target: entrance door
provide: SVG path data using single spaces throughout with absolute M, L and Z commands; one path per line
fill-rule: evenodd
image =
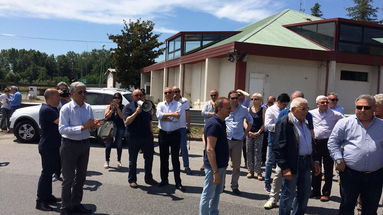
M 249 94 L 251 95 L 254 93 L 261 93 L 264 97 L 264 92 L 265 74 L 254 73 L 250 73 L 249 82 Z

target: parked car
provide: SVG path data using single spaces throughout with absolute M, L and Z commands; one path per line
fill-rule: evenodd
M 37 105 L 33 106 L 27 107 L 17 109 L 12 115 L 10 119 L 10 127 L 13 131 L 14 134 L 19 141 L 24 143 L 37 142 L 40 137 L 39 112 L 41 105 Z M 104 113 L 106 106 L 112 101 L 113 93 L 119 92 L 123 95 L 123 99 L 122 104 L 126 105 L 132 100 L 130 91 L 121 89 L 116 89 L 105 88 L 101 89 L 87 89 L 87 97 L 86 102 L 91 105 L 95 119 L 100 119 L 104 118 Z

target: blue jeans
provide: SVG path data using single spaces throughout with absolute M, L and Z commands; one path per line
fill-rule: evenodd
M 341 181 L 340 186 L 342 192 L 341 199 L 342 197 L 339 212 L 340 215 L 354 215 L 354 210 L 358 196 L 360 195 L 362 204 L 362 214 L 377 214 L 377 211 L 382 191 L 383 177 L 383 169 L 370 173 L 364 173 L 356 171 L 346 167 L 345 171 L 339 173 Z
M 272 169 L 275 162 L 275 158 L 272 147 L 273 143 L 274 135 L 276 135 L 272 132 L 269 132 L 268 140 L 267 153 L 268 153 L 265 170 L 265 184 L 271 184 L 272 182 L 271 176 L 272 172 Z
M 312 162 L 311 157 L 298 157 L 298 169 L 296 174 L 294 174 L 292 180 L 287 180 L 283 178 L 282 190 L 280 200 L 279 215 L 304 215 L 307 205 L 310 194 L 311 188 L 311 174 Z M 292 212 L 290 211 L 292 207 Z
M 187 146 L 187 129 L 185 128 L 180 128 L 180 148 L 182 155 L 184 168 L 189 167 L 189 156 Z
M 205 177 L 203 190 L 201 196 L 199 210 L 199 214 L 202 215 L 212 215 L 219 214 L 219 212 L 218 207 L 220 194 L 223 192 L 223 187 L 225 183 L 225 178 L 226 168 L 220 168 L 219 167 L 218 172 L 221 178 L 221 183 L 217 185 L 213 183 L 213 172 L 211 168 L 205 166 Z

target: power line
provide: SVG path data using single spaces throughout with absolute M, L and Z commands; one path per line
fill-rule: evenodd
M 68 39 L 55 38 L 41 37 L 26 36 L 22 35 L 8 34 L 2 33 L 0 36 L 7 37 L 11 37 L 27 39 L 39 40 L 52 41 L 70 42 L 88 43 L 108 43 L 112 44 L 113 42 L 108 41 L 104 41 L 86 40 Z

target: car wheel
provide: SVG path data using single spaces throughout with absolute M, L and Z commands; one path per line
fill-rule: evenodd
M 38 141 L 40 137 L 39 130 L 38 126 L 31 120 L 23 120 L 16 124 L 14 131 L 14 133 L 16 137 L 20 142 L 27 143 L 36 142 Z

